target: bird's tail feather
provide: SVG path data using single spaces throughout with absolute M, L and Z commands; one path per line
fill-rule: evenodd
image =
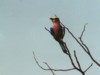
M 63 50 L 64 53 L 68 53 L 68 47 L 67 49 L 66 43 L 62 42 L 59 42 L 60 45 L 62 50 Z

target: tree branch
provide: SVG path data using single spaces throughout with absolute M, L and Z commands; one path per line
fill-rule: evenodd
M 74 51 L 74 55 L 77 63 L 80 70 L 82 70 L 80 64 L 76 55 L 76 51 Z
M 85 31 L 86 25 L 88 24 L 87 22 L 84 26 L 83 30 L 80 37 L 81 39 Z
M 80 43 L 80 42 L 74 35 L 69 29 L 70 28 L 68 28 L 62 24 L 67 30 L 71 36 L 75 39 L 78 44 L 85 50 L 84 46 Z
M 85 31 L 86 25 L 85 23 L 81 36 L 79 37 L 80 41 L 84 47 L 84 51 L 89 55 L 93 62 L 99 66 L 100 66 L 100 63 L 99 63 L 95 60 L 91 54 L 89 49 L 85 43 L 83 42 L 82 38 Z
M 85 72 L 81 69 L 80 63 L 79 63 L 78 58 L 77 59 L 76 52 L 74 51 L 74 55 L 77 63 L 78 65 L 78 67 L 75 64 L 73 60 L 71 54 L 68 48 L 68 52 L 69 53 L 68 56 L 69 56 L 71 63 L 76 70 L 78 70 L 79 72 L 81 72 L 82 75 L 85 75 Z M 79 68 L 78 67 L 79 67 Z
M 85 48 L 85 50 L 88 54 L 89 51 L 89 48 L 86 46 L 82 40 L 83 34 L 84 34 L 87 23 L 84 25 L 84 26 L 83 30 L 79 38 L 80 40 L 80 41 Z
M 54 75 L 55 75 L 55 74 L 48 64 L 45 62 L 44 62 L 48 67 L 52 73 Z
M 46 70 L 59 71 L 68 71 L 75 70 L 75 68 L 65 69 L 53 69 L 49 68 L 51 69 L 46 69 L 41 66 L 37 60 L 35 56 L 35 53 L 33 51 L 34 58 L 36 63 L 41 69 Z M 46 62 L 45 61 L 45 63 L 46 63 Z
M 79 67 L 80 68 L 78 70 L 84 75 L 86 74 L 84 73 L 90 69 L 91 66 L 92 68 L 93 62 L 84 72 L 82 69 L 80 64 L 76 55 L 76 51 L 74 51 L 74 55 L 77 63 Z
M 86 72 L 93 66 L 93 62 L 92 64 L 83 72 Z
M 85 24 L 84 28 L 80 37 L 80 42 L 69 29 L 70 28 L 68 28 L 61 23 L 67 30 L 69 33 L 75 40 L 82 48 L 89 56 L 92 60 L 93 62 L 99 66 L 100 66 L 100 63 L 99 63 L 95 60 L 91 54 L 89 49 L 86 44 L 84 44 L 83 40 L 82 42 L 82 37 L 85 30 L 85 28 L 87 24 Z
M 45 28 L 51 35 L 51 32 L 49 31 L 50 30 L 45 27 Z
M 75 65 L 73 60 L 69 49 L 68 50 L 68 54 L 65 54 L 69 56 L 71 63 L 75 69 L 77 68 L 76 65 Z M 65 48 L 67 48 L 66 46 Z M 65 44 L 66 44 L 66 43 L 65 42 Z
M 38 63 L 38 62 L 35 56 L 35 53 L 33 51 L 34 58 L 36 63 L 40 68 L 44 70 L 49 70 L 44 68 Z

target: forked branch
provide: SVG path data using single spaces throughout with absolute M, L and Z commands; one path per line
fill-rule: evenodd
M 64 69 L 53 69 L 45 62 L 43 62 L 47 65 L 49 69 L 47 69 L 41 66 L 37 60 L 34 52 L 33 53 L 35 61 L 38 66 L 39 67 L 44 70 L 48 71 L 52 71 L 52 73 L 55 73 L 53 71 L 70 71 L 75 69 L 76 68 Z
M 79 37 L 79 40 L 74 36 L 74 34 L 69 30 L 69 28 L 67 28 L 65 25 L 62 24 L 73 38 L 75 39 L 75 40 L 80 46 L 89 56 L 95 64 L 97 64 L 98 66 L 100 66 L 100 63 L 98 62 L 93 58 L 92 54 L 90 53 L 90 51 L 87 45 L 83 42 L 82 38 L 85 31 L 86 25 L 88 24 L 87 23 L 84 26 L 82 33 L 81 33 L 81 36 Z M 80 40 L 80 41 L 79 41 Z
M 80 41 L 84 47 L 84 51 L 88 54 L 94 63 L 96 63 L 99 67 L 100 65 L 100 63 L 99 63 L 95 60 L 90 52 L 90 51 L 87 45 L 83 42 L 82 38 L 85 31 L 85 30 L 87 23 L 86 25 L 85 23 L 84 28 L 80 37 L 79 38 Z
M 53 75 L 55 75 L 55 74 L 48 64 L 45 62 L 44 62 L 50 70 Z

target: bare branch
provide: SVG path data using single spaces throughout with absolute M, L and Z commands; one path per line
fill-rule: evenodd
M 80 70 L 82 70 L 80 64 L 76 55 L 76 51 L 74 51 L 74 55 L 77 63 Z
M 85 51 L 88 52 L 89 52 L 89 48 L 85 45 L 87 44 L 83 44 L 85 43 L 82 41 L 83 34 L 84 34 L 87 23 L 84 25 L 84 26 L 83 30 L 80 37 L 79 36 L 80 41 L 85 48 Z
M 35 56 L 35 53 L 33 52 L 34 57 L 35 61 L 40 68 L 44 70 L 49 70 L 44 68 L 38 63 L 38 62 Z
M 68 55 L 70 59 L 71 63 L 75 69 L 77 68 L 76 65 L 75 65 L 70 52 L 68 48 Z
M 75 70 L 75 68 L 72 68 L 68 69 L 51 69 L 54 71 L 68 71 Z
M 52 73 L 54 75 L 55 75 L 55 74 L 48 64 L 45 62 L 44 62 L 48 67 Z
M 50 33 L 49 29 L 48 29 L 45 27 L 46 30 Z
M 62 24 L 67 30 L 69 33 L 76 41 L 83 49 L 83 50 L 89 55 L 93 62 L 99 66 L 100 66 L 100 63 L 99 63 L 95 60 L 91 54 L 89 48 L 85 45 L 87 44 L 83 44 L 85 43 L 83 42 L 81 38 L 80 41 L 79 41 L 69 29 L 70 28 L 68 28 Z M 81 37 L 82 39 L 83 34 L 85 30 L 84 31 L 85 28 L 85 26 L 81 35 Z
M 52 70 L 48 65 L 49 69 L 46 69 L 41 66 L 38 62 L 35 56 L 35 53 L 33 51 L 34 58 L 36 63 L 40 68 L 44 70 L 48 70 L 53 71 Z M 54 75 L 54 73 L 52 71 L 53 74 Z M 47 65 L 46 62 L 45 64 Z
M 76 68 L 66 69 L 53 69 L 49 68 L 51 69 L 46 69 L 41 66 L 38 62 L 35 56 L 35 53 L 33 51 L 34 58 L 36 63 L 41 69 L 46 70 L 59 71 L 70 71 L 75 69 Z
M 81 35 L 79 39 L 80 39 L 80 41 L 84 47 L 84 51 L 89 55 L 93 62 L 99 66 L 100 66 L 100 63 L 99 63 L 95 60 L 91 54 L 89 49 L 85 43 L 83 42 L 82 38 L 85 31 L 86 25 L 85 25 Z
M 86 72 L 92 67 L 93 63 L 84 71 L 85 72 Z
M 85 75 L 85 72 L 83 72 L 83 70 L 82 70 L 79 61 L 78 61 L 78 58 L 77 59 L 76 52 L 74 51 L 74 56 L 75 56 L 75 58 L 78 65 L 78 67 L 75 64 L 72 58 L 71 54 L 68 48 L 68 52 L 69 53 L 68 55 L 71 61 L 71 63 L 73 65 L 74 68 L 80 72 L 81 72 L 82 75 Z M 79 68 L 78 68 L 79 67 Z
M 71 36 L 75 39 L 78 44 L 85 50 L 84 46 L 80 43 L 80 42 L 74 35 L 69 29 L 70 28 L 68 28 L 63 24 L 61 23 L 67 30 Z M 83 34 L 82 33 L 82 35 L 83 35 Z
M 83 34 L 85 31 L 86 25 L 88 24 L 87 22 L 84 26 L 83 30 L 81 34 L 80 38 L 82 38 Z
M 100 63 L 99 63 L 95 60 L 91 54 L 91 53 L 88 54 L 92 60 L 92 62 L 93 60 L 95 64 L 96 63 L 99 67 L 100 65 Z

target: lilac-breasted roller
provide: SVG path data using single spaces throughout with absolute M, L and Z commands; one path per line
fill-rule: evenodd
M 63 40 L 63 38 L 65 34 L 65 27 L 63 26 L 62 25 L 59 18 L 56 16 L 53 17 L 49 19 L 51 20 L 53 25 L 50 29 L 50 32 L 51 34 L 54 38 L 60 45 L 64 53 L 67 53 L 67 49 L 68 49 L 66 46 L 66 44 Z

